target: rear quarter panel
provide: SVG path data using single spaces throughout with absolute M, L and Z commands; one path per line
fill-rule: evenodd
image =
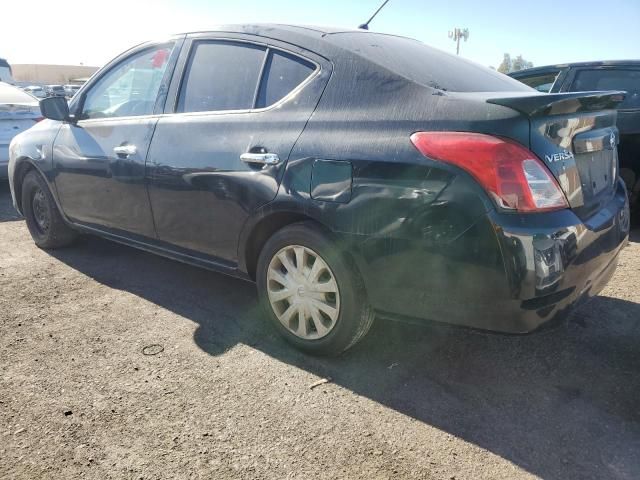
M 484 191 L 468 174 L 452 166 L 425 158 L 411 144 L 409 137 L 414 131 L 439 130 L 498 132 L 527 144 L 529 125 L 514 110 L 473 101 L 468 95 L 443 94 L 394 75 L 378 66 L 341 57 L 344 65 L 337 64 L 319 105 L 293 151 L 277 197 L 258 214 L 264 217 L 281 210 L 298 212 L 314 219 L 332 231 L 340 248 L 350 253 L 362 274 L 371 302 L 380 311 L 423 317 L 427 310 L 436 319 L 456 316 L 461 323 L 466 312 L 457 307 L 469 302 L 490 301 L 498 288 L 503 296 L 509 293 L 498 243 L 486 213 L 494 207 Z M 348 201 L 341 193 L 339 201 L 320 200 L 311 196 L 315 162 L 319 159 L 348 163 L 353 176 Z

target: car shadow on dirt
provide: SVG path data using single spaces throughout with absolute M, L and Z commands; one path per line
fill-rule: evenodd
M 291 349 L 264 320 L 257 304 L 254 284 L 179 263 L 94 237 L 83 237 L 74 247 L 50 252 L 52 256 L 101 283 L 136 295 L 199 324 L 193 339 L 203 351 L 216 356 L 240 344 L 249 345 L 280 361 L 302 368 L 367 398 L 482 447 L 543 478 L 571 479 L 594 478 L 637 478 L 640 463 L 640 304 L 599 296 L 577 312 L 570 321 L 554 329 L 526 336 L 505 336 L 437 325 L 417 326 L 378 320 L 367 337 L 353 349 L 339 358 L 313 358 Z M 0 185 L 0 222 L 21 219 L 12 207 L 6 185 Z M 634 230 L 630 241 L 640 241 L 640 231 Z
M 597 297 L 559 328 L 527 336 L 505 336 L 437 325 L 415 326 L 378 320 L 365 340 L 342 357 L 326 359 L 306 356 L 290 348 L 263 319 L 252 284 L 162 258 L 93 237 L 85 237 L 76 247 L 50 252 L 54 257 L 105 285 L 130 292 L 199 324 L 193 340 L 201 349 L 216 356 L 239 344 L 246 344 L 284 362 L 329 379 L 336 384 L 488 450 L 543 478 L 635 478 L 640 469 L 640 323 L 640 305 L 615 298 Z
M 8 182 L 5 180 L 0 179 L 0 223 L 14 221 L 18 221 L 24 219 L 15 209 L 12 204 L 10 190 Z

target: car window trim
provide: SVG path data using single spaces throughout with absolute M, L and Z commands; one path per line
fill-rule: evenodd
M 190 38 L 185 48 L 186 52 L 180 63 L 180 76 L 169 111 L 165 110 L 164 114 L 179 115 L 210 115 L 252 113 L 258 113 L 268 111 L 278 107 L 287 101 L 301 90 L 317 76 L 319 76 L 322 70 L 321 64 L 314 60 L 285 48 L 275 47 L 269 44 L 257 41 L 228 37 L 219 37 L 204 37 Z M 208 42 L 243 43 L 265 48 L 265 53 L 262 66 L 254 94 L 253 107 L 248 109 L 222 110 L 212 110 L 192 112 L 177 112 L 180 95 L 187 73 L 187 67 L 198 43 L 205 43 Z M 260 108 L 255 108 L 257 100 L 257 96 L 263 77 L 270 50 L 282 51 L 292 56 L 300 58 L 307 61 L 315 66 L 314 71 L 302 82 L 289 92 L 281 99 L 271 105 Z
M 122 53 L 93 75 L 76 93 L 70 105 L 70 111 L 75 115 L 81 115 L 84 109 L 85 100 L 88 92 L 107 75 L 132 57 L 146 51 L 165 45 L 172 45 L 172 50 L 169 58 L 167 67 L 163 75 L 155 102 L 153 112 L 146 115 L 133 115 L 115 117 L 93 118 L 78 118 L 77 122 L 83 124 L 87 122 L 103 122 L 109 120 L 116 120 L 138 118 L 152 117 L 160 115 L 164 108 L 169 89 L 171 79 L 174 73 L 180 51 L 184 42 L 185 34 L 177 37 L 173 37 L 159 41 L 147 42 L 132 48 Z
M 264 77 L 266 68 L 268 63 L 271 50 L 270 47 L 266 47 L 265 53 L 260 71 L 257 82 L 255 88 L 253 97 L 252 108 L 255 109 L 257 102 L 260 90 Z

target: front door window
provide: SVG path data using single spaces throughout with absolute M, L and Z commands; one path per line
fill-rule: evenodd
M 149 115 L 153 113 L 161 84 L 168 62 L 172 45 L 162 45 L 143 51 L 128 58 L 105 74 L 88 92 L 84 101 L 82 119 L 90 119 Z

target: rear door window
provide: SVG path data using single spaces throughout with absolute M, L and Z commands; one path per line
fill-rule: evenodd
M 602 69 L 584 69 L 578 70 L 572 84 L 571 91 L 623 90 L 627 92 L 624 101 L 620 104 L 619 108 L 623 109 L 627 108 L 640 108 L 640 69 L 626 68 L 604 68 Z
M 256 90 L 265 58 L 266 48 L 261 46 L 237 42 L 221 41 L 199 41 L 194 43 L 180 90 L 176 112 L 189 112 L 239 110 L 249 109 L 253 108 Z
M 284 52 L 274 50 L 270 50 L 269 54 L 261 82 L 256 104 L 256 108 L 263 108 L 278 102 L 292 91 L 313 73 L 316 67 L 313 63 L 303 59 Z

